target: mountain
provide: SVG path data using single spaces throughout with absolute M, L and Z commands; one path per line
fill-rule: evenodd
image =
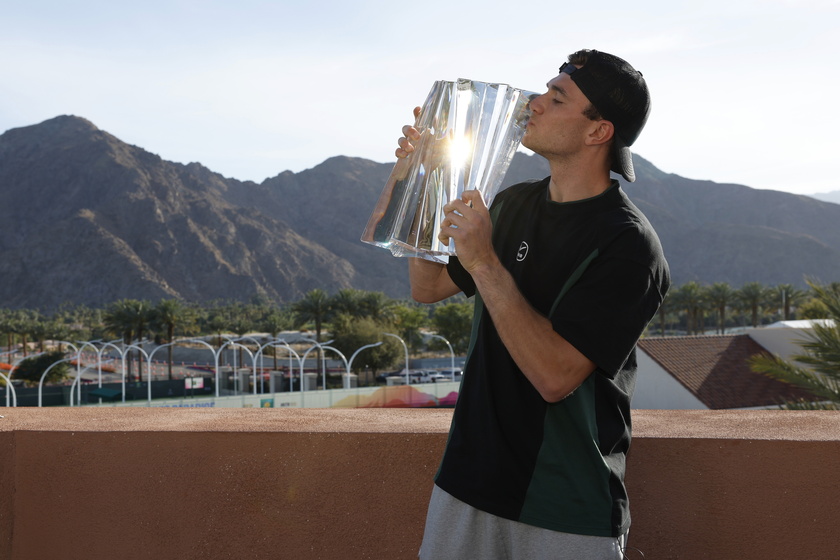
M 226 190 L 248 188 L 237 181 L 225 179 L 197 164 L 183 165 L 167 162 L 153 154 L 122 142 L 81 118 L 62 116 L 31 127 L 11 130 L 0 136 L 0 284 L 0 306 L 50 309 L 64 302 L 104 305 L 119 298 L 158 299 L 172 297 L 195 301 L 222 299 L 247 299 L 259 294 L 281 300 L 294 299 L 315 286 L 332 290 L 353 285 L 353 265 L 298 233 L 285 223 L 226 202 Z
M 645 213 L 658 232 L 676 284 L 694 280 L 704 283 L 727 282 L 736 287 L 753 280 L 770 285 L 785 283 L 804 286 L 806 276 L 824 282 L 840 280 L 840 206 L 805 196 L 776 191 L 760 190 L 740 185 L 691 180 L 672 174 L 665 174 L 641 158 L 636 158 L 637 180 L 625 188 L 627 193 Z
M 840 204 L 840 191 L 830 191 L 832 192 L 810 194 L 811 197 L 820 200 Z
M 9 130 L 0 136 L 0 307 L 54 308 L 65 301 L 100 306 L 121 298 L 157 300 L 174 296 L 199 303 L 219 299 L 247 300 L 259 295 L 283 302 L 294 301 L 315 287 L 334 292 L 345 287 L 382 291 L 393 297 L 407 297 L 406 261 L 358 240 L 393 165 L 339 155 L 300 173 L 285 172 L 259 183 L 226 178 L 195 162 L 185 165 L 166 161 L 139 147 L 128 145 L 80 117 L 62 116 L 32 126 Z M 840 205 L 785 193 L 690 179 L 663 172 L 642 158 L 636 157 L 637 181 L 623 187 L 658 230 L 677 285 L 692 280 L 709 283 L 723 280 L 737 287 L 747 281 L 804 285 L 805 275 L 825 281 L 840 280 Z M 549 174 L 543 158 L 516 153 L 504 185 Z

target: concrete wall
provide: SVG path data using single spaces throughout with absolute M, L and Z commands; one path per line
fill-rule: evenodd
M 0 421 L 0 558 L 13 560 L 173 558 L 416 559 L 432 478 L 445 442 L 451 411 L 380 409 L 325 410 L 239 409 L 206 410 L 98 408 L 2 409 Z M 831 558 L 836 552 L 835 530 L 840 523 L 840 487 L 835 483 L 840 455 L 840 413 L 765 411 L 636 411 L 628 478 L 633 516 L 630 543 L 651 559 Z

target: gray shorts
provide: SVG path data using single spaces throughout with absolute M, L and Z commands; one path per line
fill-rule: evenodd
M 423 560 L 622 560 L 625 537 L 615 538 L 570 534 L 541 528 L 501 518 L 476 509 L 462 502 L 435 486 L 430 500 L 424 535 L 419 556 Z

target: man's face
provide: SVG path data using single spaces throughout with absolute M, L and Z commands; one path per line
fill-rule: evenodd
M 563 157 L 574 153 L 583 147 L 587 133 L 596 122 L 589 119 L 584 114 L 590 103 L 568 74 L 562 73 L 547 83 L 548 91 L 530 102 L 532 114 L 521 144 L 550 160 L 554 157 Z

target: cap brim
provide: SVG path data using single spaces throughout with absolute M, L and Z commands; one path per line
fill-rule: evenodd
M 612 171 L 621 175 L 629 182 L 635 182 L 635 174 L 633 165 L 632 154 L 629 148 L 616 136 L 615 138 Z

